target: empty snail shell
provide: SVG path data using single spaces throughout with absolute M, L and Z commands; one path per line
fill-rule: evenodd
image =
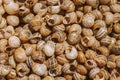
M 17 48 L 14 53 L 14 57 L 16 62 L 22 62 L 26 61 L 27 57 L 24 49 L 20 47 L 21 48 Z
M 86 13 L 83 17 L 82 22 L 83 26 L 87 28 L 89 28 L 93 26 L 94 25 L 94 21 L 95 17 L 94 15 L 90 13 Z
M 22 77 L 29 73 L 30 71 L 30 70 L 26 64 L 24 63 L 19 63 L 16 67 L 16 71 L 19 76 Z
M 50 57 L 50 56 L 54 55 L 55 49 L 55 43 L 52 41 L 46 41 L 48 42 L 44 45 L 43 49 L 43 53 L 44 52 L 46 56 Z
M 78 55 L 78 53 L 75 47 L 73 46 L 68 46 L 66 50 L 65 51 L 66 58 L 72 60 L 76 59 Z
M 4 76 L 8 75 L 11 69 L 11 67 L 7 65 L 1 64 L 0 65 L 0 76 Z

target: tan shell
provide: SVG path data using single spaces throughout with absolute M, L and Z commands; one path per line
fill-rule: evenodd
M 61 9 L 66 10 L 66 12 L 73 12 L 75 10 L 75 6 L 73 2 L 69 0 L 64 0 L 62 4 L 61 5 Z
M 77 16 L 75 12 L 70 12 L 72 13 L 67 13 L 64 18 L 63 20 L 63 24 L 68 24 L 77 23 Z
M 77 61 L 81 63 L 85 63 L 86 62 L 86 58 L 84 53 L 81 51 L 78 52 Z
M 4 8 L 7 13 L 10 14 L 14 14 L 18 13 L 19 7 L 20 6 L 16 3 L 12 1 L 10 2 L 8 3 L 10 4 L 4 4 Z
M 65 51 L 66 58 L 72 60 L 76 59 L 78 55 L 78 53 L 75 47 L 73 46 L 68 46 L 66 50 Z
M 7 53 L 0 53 L 0 64 L 5 64 L 7 62 L 9 58 Z
M 111 7 L 110 8 L 112 12 L 120 12 L 120 5 L 118 4 L 113 4 L 109 6 Z
M 19 63 L 18 65 L 17 63 L 16 69 L 16 73 L 21 77 L 22 77 L 29 73 L 30 71 L 30 70 L 26 64 L 24 63 Z
M 20 22 L 19 19 L 20 18 L 14 15 L 10 15 L 8 16 L 7 17 L 7 23 L 10 25 L 14 26 L 18 26 Z
M 17 48 L 14 53 L 14 57 L 16 62 L 22 62 L 26 61 L 27 57 L 24 49 L 20 47 L 21 48 Z
M 84 15 L 82 21 L 82 25 L 87 28 L 89 28 L 93 26 L 94 25 L 94 21 L 95 17 L 93 14 L 89 13 L 88 13 Z
M 20 39 L 16 36 L 11 36 L 8 41 L 9 46 L 15 48 L 19 47 L 21 43 Z

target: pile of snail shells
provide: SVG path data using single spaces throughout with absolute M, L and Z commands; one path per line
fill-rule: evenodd
M 120 0 L 0 0 L 0 80 L 120 80 Z

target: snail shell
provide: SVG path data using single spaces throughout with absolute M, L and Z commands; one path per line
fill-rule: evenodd
M 68 46 L 66 50 L 65 51 L 66 58 L 72 60 L 76 59 L 78 55 L 78 53 L 75 47 L 73 46 Z
M 94 21 L 95 17 L 93 14 L 89 13 L 88 13 L 84 15 L 82 21 L 82 25 L 87 28 L 89 28 L 93 26 L 94 25 Z

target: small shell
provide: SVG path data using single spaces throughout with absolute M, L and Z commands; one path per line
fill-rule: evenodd
M 106 36 L 105 38 L 102 38 L 100 42 L 102 46 L 107 46 L 111 44 L 111 40 L 110 36 Z
M 114 19 L 114 23 L 116 23 L 120 21 L 120 14 L 119 13 L 115 13 L 114 16 L 113 21 Z
M 10 56 L 8 61 L 9 63 L 12 68 L 16 68 L 16 63 L 13 56 Z
M 86 13 L 83 17 L 82 21 L 82 25 L 87 28 L 89 28 L 93 26 L 94 25 L 94 21 L 95 17 L 94 15 L 90 13 Z
M 88 69 L 92 69 L 96 67 L 97 67 L 97 62 L 96 64 L 95 60 L 91 60 L 93 59 L 89 60 L 86 60 L 85 65 L 86 68 Z
M 55 6 L 49 6 L 48 8 L 48 12 L 52 14 L 56 14 L 60 12 L 60 10 L 61 10 L 59 5 Z
M 34 51 L 31 56 L 32 56 L 32 58 L 35 62 L 42 63 L 45 61 L 45 54 L 41 51 Z
M 91 69 L 89 73 L 90 78 L 93 79 L 94 79 L 96 75 L 100 72 L 100 69 L 98 67 L 94 67 L 96 68 Z
M 118 54 L 120 54 L 120 46 L 112 46 L 111 51 L 111 53 Z
M 58 56 L 57 55 L 56 59 L 58 62 L 58 63 L 63 65 L 64 64 L 69 62 L 66 58 L 64 54 L 62 54 Z
M 107 64 L 107 68 L 111 69 L 115 69 L 116 67 L 116 63 L 111 61 L 108 61 Z
M 80 5 L 85 4 L 85 1 L 87 0 L 73 0 L 75 5 Z
M 25 23 L 29 23 L 32 19 L 34 16 L 34 14 L 30 13 L 24 17 L 23 20 Z
M 10 1 L 9 4 L 4 4 L 4 8 L 7 13 L 10 14 L 14 14 L 18 13 L 19 7 L 20 6 L 16 3 L 12 1 Z
M 26 61 L 27 57 L 24 49 L 20 47 L 21 48 L 17 48 L 14 53 L 14 57 L 17 63 L 18 62 L 22 62 Z
M 51 76 L 56 76 L 61 75 L 62 71 L 62 67 L 63 66 L 59 65 L 55 68 L 49 69 L 48 74 Z
M 7 53 L 0 53 L 0 64 L 4 64 L 8 61 L 8 57 L 9 58 Z
M 29 80 L 41 80 L 41 77 L 35 74 L 30 74 L 29 76 Z
M 12 36 L 8 39 L 8 43 L 10 47 L 15 48 L 19 47 L 21 42 L 20 43 L 20 39 L 16 36 Z
M 113 23 L 114 15 L 110 12 L 106 12 L 103 14 L 105 19 L 106 24 L 108 24 L 108 25 L 112 23 Z
M 66 10 L 66 12 L 73 12 L 75 10 L 75 6 L 73 2 L 69 0 L 64 0 L 62 4 L 61 5 L 61 9 Z
M 45 55 L 49 57 L 54 55 L 55 49 L 55 43 L 51 41 L 46 41 L 48 42 L 44 45 L 43 49 L 43 53 L 44 51 Z
M 56 14 L 52 14 L 54 15 L 50 15 L 47 21 L 48 25 L 51 26 L 60 25 L 58 24 L 62 23 L 63 20 L 63 16 Z
M 98 40 L 104 38 L 107 34 L 107 28 L 105 27 L 100 27 L 98 30 L 94 30 L 94 33 L 96 37 Z
M 77 23 L 77 16 L 75 12 L 70 12 L 72 13 L 67 13 L 64 18 L 63 20 L 63 24 L 68 24 Z
M 55 54 L 58 55 L 63 54 L 65 50 L 64 43 L 56 43 L 55 48 Z
M 0 76 L 4 76 L 8 75 L 11 69 L 11 67 L 7 65 L 0 64 Z
M 32 55 L 32 53 L 34 50 L 35 48 L 36 50 L 36 46 L 34 45 L 32 45 L 28 43 L 22 45 L 24 49 L 27 56 L 28 56 Z
M 0 29 L 3 28 L 5 28 L 7 26 L 7 22 L 5 18 L 2 18 L 2 21 L 0 23 Z
M 105 56 L 109 56 L 109 52 L 110 53 L 108 48 L 103 46 L 99 47 L 97 49 L 100 53 L 101 54 Z M 98 54 L 99 54 L 99 53 L 98 52 Z
M 36 31 L 37 31 L 41 28 L 43 21 L 40 15 L 39 14 L 35 16 L 34 16 L 29 23 L 32 29 Z
M 93 59 L 98 63 L 96 64 L 100 67 L 104 67 L 107 63 L 107 59 L 106 56 L 102 55 L 98 55 Z
M 45 74 L 47 70 L 47 66 L 44 64 L 35 63 L 30 56 L 28 59 L 28 63 L 27 63 L 32 69 L 33 73 L 37 74 L 37 75 L 41 76 Z
M 37 50 L 42 50 L 45 44 L 45 41 L 41 40 L 37 43 Z
M 4 37 L 7 39 L 16 33 L 15 32 L 15 31 L 13 26 L 7 26 L 5 29 Z
M 69 34 L 68 33 L 68 38 L 67 39 L 69 44 L 76 44 L 80 42 L 80 34 L 77 33 L 77 32 L 73 32 Z
M 57 42 L 64 42 L 66 39 L 66 33 L 65 33 L 62 31 L 55 31 L 57 32 L 53 33 L 51 37 L 52 41 Z
M 113 79 L 117 80 L 118 77 L 118 79 L 119 80 L 118 76 L 119 78 L 120 74 L 116 69 L 113 69 L 111 72 L 110 76 L 110 80 L 115 80 Z
M 88 13 L 92 11 L 92 6 L 86 6 L 88 5 L 84 6 L 84 13 Z
M 99 3 L 104 5 L 109 3 L 111 1 L 109 0 L 98 0 L 101 2 Z
M 81 51 L 78 52 L 77 61 L 81 63 L 85 63 L 86 62 L 86 58 L 84 53 Z
M 24 16 L 30 13 L 30 9 L 26 7 L 24 5 L 19 8 L 19 13 L 17 13 L 21 16 Z
M 46 26 L 42 26 L 40 29 L 40 33 L 42 36 L 46 36 L 50 35 L 52 31 L 48 28 Z
M 82 30 L 80 25 L 78 24 L 73 24 L 70 26 L 68 26 L 68 30 L 67 31 L 69 34 L 73 32 L 78 32 L 76 33 L 81 34 Z
M 74 70 L 71 70 L 73 68 L 75 69 L 75 67 L 70 65 L 69 63 L 66 63 L 63 65 L 62 71 L 64 74 L 73 74 L 74 73 Z M 70 69 L 71 68 L 71 69 Z
M 12 79 L 10 78 L 15 79 L 17 75 L 16 73 L 16 70 L 13 69 L 12 68 L 7 76 L 7 78 Z
M 82 28 L 82 34 L 85 36 L 92 36 L 93 34 L 93 33 L 92 29 L 84 28 Z
M 115 23 L 113 27 L 115 32 L 116 33 L 120 34 L 120 24 L 119 23 Z
M 98 20 L 103 18 L 103 16 L 101 12 L 98 10 L 96 9 L 92 11 L 92 15 L 93 13 L 95 15 L 95 19 L 97 19 Z
M 87 74 L 88 71 L 87 70 L 85 66 L 83 65 L 78 65 L 77 67 L 77 71 L 78 73 L 83 75 Z
M 100 4 L 99 9 L 102 13 L 106 12 L 110 12 L 110 9 L 108 5 L 101 5 Z
M 10 15 L 8 16 L 7 17 L 7 23 L 10 25 L 14 26 L 18 26 L 20 22 L 19 19 L 20 18 L 14 15 Z
M 88 59 L 94 59 L 97 55 L 98 54 L 94 51 L 90 49 L 88 49 L 85 53 L 85 57 Z
M 19 37 L 21 41 L 26 42 L 30 39 L 31 39 L 32 35 L 31 31 L 23 29 L 19 34 Z
M 5 39 L 0 39 L 0 46 L 1 44 L 0 49 L 1 52 L 5 52 L 7 43 L 7 40 Z
M 97 8 L 99 4 L 99 0 L 86 0 L 86 4 L 87 4 L 93 7 L 93 8 Z
M 80 11 L 76 11 L 77 19 L 77 23 L 81 23 L 84 13 Z
M 59 31 L 65 31 L 65 25 L 61 24 L 59 25 L 57 25 L 52 28 L 53 33 L 54 32 Z
M 24 63 L 21 63 L 17 64 L 16 68 L 16 72 L 18 75 L 18 76 L 22 77 L 26 75 L 30 72 L 30 70 L 26 64 Z
M 110 7 L 111 11 L 117 13 L 118 12 L 119 14 L 120 10 L 120 5 L 118 4 L 114 4 L 110 5 Z
M 66 58 L 72 60 L 76 59 L 78 55 L 78 53 L 75 47 L 73 46 L 68 46 L 66 50 L 65 51 Z
M 46 62 L 46 66 L 47 64 L 48 69 L 52 69 L 56 68 L 58 64 L 56 59 L 52 56 L 53 57 L 50 57 Z
M 81 41 L 82 45 L 86 47 L 90 47 L 94 45 L 92 44 L 94 44 L 96 40 L 94 36 L 86 36 L 82 38 Z
M 41 3 L 36 3 L 33 8 L 33 10 L 36 14 L 41 13 L 41 16 L 45 15 L 47 12 L 47 8 L 44 8 L 44 5 Z
M 106 69 L 101 69 L 99 73 L 96 74 L 98 75 L 94 76 L 98 78 L 101 80 L 108 80 L 109 79 L 109 75 L 108 71 L 104 70 Z M 94 77 L 94 79 L 95 79 L 95 78 Z

